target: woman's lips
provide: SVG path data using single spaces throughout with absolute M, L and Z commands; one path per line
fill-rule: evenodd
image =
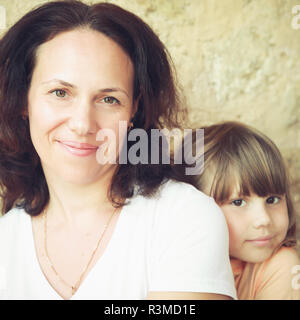
M 98 147 L 90 144 L 85 143 L 81 143 L 73 141 L 58 141 L 62 147 L 73 155 L 81 157 L 85 157 L 90 155 L 96 153 Z

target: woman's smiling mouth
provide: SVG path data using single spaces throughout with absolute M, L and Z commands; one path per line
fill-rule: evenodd
M 86 143 L 82 143 L 74 141 L 57 141 L 64 149 L 73 155 L 81 157 L 84 157 L 89 156 L 97 152 L 98 146 L 96 146 Z

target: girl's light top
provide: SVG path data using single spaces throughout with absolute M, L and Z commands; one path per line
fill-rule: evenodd
M 248 263 L 235 259 L 231 259 L 231 264 L 234 275 L 238 298 L 241 300 L 300 300 L 300 261 L 295 249 L 287 247 L 282 247 L 268 259 L 261 263 Z

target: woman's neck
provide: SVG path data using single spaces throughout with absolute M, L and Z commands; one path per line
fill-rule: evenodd
M 96 216 L 108 216 L 114 209 L 108 197 L 108 193 L 111 183 L 112 175 L 107 175 L 102 177 L 102 179 L 97 181 L 85 184 L 76 184 L 67 182 L 57 177 L 46 177 L 48 185 L 50 198 L 49 204 L 46 209 L 49 220 L 58 224 L 79 225 L 84 221 L 86 222 L 94 220 Z

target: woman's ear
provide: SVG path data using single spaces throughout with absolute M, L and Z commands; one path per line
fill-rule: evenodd
M 139 102 L 140 98 L 140 95 L 134 100 L 131 114 L 131 129 L 133 126 L 133 120 L 138 109 Z
M 28 111 L 29 110 L 25 109 L 21 112 L 21 116 L 23 120 L 26 120 L 28 117 Z
M 137 113 L 140 97 L 140 95 L 134 100 L 133 105 L 131 117 L 132 120 L 134 118 L 136 111 Z

